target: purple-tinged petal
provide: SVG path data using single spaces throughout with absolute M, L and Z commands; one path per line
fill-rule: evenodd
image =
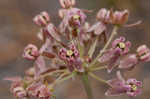
M 32 44 L 28 44 L 25 48 L 23 53 L 23 57 L 26 59 L 30 60 L 34 60 L 39 56 L 39 52 L 37 47 L 36 46 Z
M 104 54 L 97 60 L 101 63 L 104 63 L 110 61 L 113 56 L 113 50 L 111 49 L 104 52 Z
M 125 43 L 125 47 L 123 53 L 122 51 L 122 55 L 128 54 L 127 53 L 131 50 L 129 48 L 131 47 L 131 43 L 132 42 L 128 41 Z
M 127 92 L 126 94 L 131 97 L 134 97 L 141 94 L 143 92 L 141 91 L 143 90 L 139 89 L 134 92 Z
M 136 81 L 136 85 L 139 87 L 142 87 L 143 85 L 144 84 L 140 81 Z
M 65 18 L 63 17 L 67 14 L 67 10 L 65 9 L 60 9 L 58 14 L 60 18 Z
M 122 87 L 124 84 L 125 83 L 121 80 L 117 78 L 116 79 L 108 80 L 107 83 L 112 87 Z
M 116 24 L 121 25 L 125 24 L 128 20 L 129 14 L 128 10 L 123 10 L 125 11 L 116 11 L 113 13 L 112 24 Z
M 75 60 L 74 64 L 76 69 L 80 72 L 84 72 L 84 68 L 82 66 L 82 62 L 80 58 L 79 58 Z
M 138 56 L 140 60 L 141 61 L 146 62 L 150 61 L 150 50 L 146 45 L 142 45 L 138 47 L 137 52 Z
M 94 32 L 94 35 L 100 35 L 106 31 L 106 25 L 105 24 L 101 22 L 98 22 L 92 26 L 88 31 L 89 32 Z
M 121 87 L 117 87 L 115 88 L 111 88 L 106 91 L 105 95 L 108 96 L 116 96 L 121 95 L 125 93 L 126 93 L 126 89 L 125 89 Z
M 47 12 L 44 11 L 39 14 L 40 15 L 35 16 L 33 20 L 35 24 L 39 25 L 40 26 L 46 26 L 50 21 L 50 17 Z
M 44 56 L 39 56 L 35 62 L 34 64 L 35 72 L 35 77 L 38 77 L 40 74 L 41 73 L 45 71 L 46 70 L 46 66 L 45 61 L 43 57 Z
M 128 55 L 124 57 L 123 58 L 120 62 L 119 66 L 117 66 L 121 69 L 132 69 L 138 62 L 138 57 L 137 59 L 136 54 L 131 54 L 129 55 Z
M 113 41 L 112 46 L 113 48 L 117 48 L 115 47 L 119 44 L 117 43 L 124 42 L 125 41 L 125 37 L 119 37 L 121 38 L 117 38 L 117 39 Z
M 60 4 L 62 7 L 67 9 L 75 5 L 76 1 L 75 3 L 75 0 L 59 0 Z
M 49 35 L 55 39 L 56 40 L 60 42 L 61 40 L 59 34 L 57 32 L 56 27 L 52 24 L 48 24 L 46 28 L 45 29 L 45 30 L 48 34 Z
M 102 8 L 102 10 L 101 8 L 97 14 L 97 19 L 101 21 L 104 21 L 107 14 L 108 10 L 104 8 Z
M 114 54 L 110 61 L 109 61 L 107 69 L 108 73 L 112 73 L 110 72 L 112 71 L 114 67 L 118 66 L 119 62 L 119 59 L 120 55 L 116 53 L 117 54 Z

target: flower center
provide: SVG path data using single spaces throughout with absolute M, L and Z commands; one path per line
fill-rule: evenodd
M 31 48 L 26 51 L 30 56 L 32 53 L 32 49 Z
M 74 14 L 73 19 L 76 20 L 80 19 L 80 16 L 79 15 L 75 15 Z
M 72 50 L 67 50 L 67 56 L 72 56 L 74 54 Z
M 121 42 L 117 44 L 119 45 L 117 46 L 121 49 L 124 49 L 126 45 L 124 44 L 126 43 Z
M 131 85 L 132 90 L 135 91 L 137 90 L 137 86 L 135 85 Z

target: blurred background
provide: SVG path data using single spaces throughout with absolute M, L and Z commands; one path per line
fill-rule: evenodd
M 53 23 L 58 25 L 60 20 L 58 20 L 57 12 L 60 7 L 58 0 L 0 0 L 0 56 L 0 99 L 14 99 L 12 95 L 9 91 L 9 82 L 3 81 L 4 77 L 12 76 L 16 76 L 18 75 L 23 76 L 26 69 L 32 66 L 32 62 L 24 60 L 21 56 L 24 48 L 28 43 L 32 43 L 38 46 L 42 43 L 37 39 L 36 34 L 40 29 L 33 24 L 32 19 L 35 15 L 40 13 L 42 11 L 47 11 L 51 16 Z M 131 28 L 127 28 L 121 29 L 119 33 L 127 37 L 133 44 L 132 50 L 136 48 L 142 44 L 147 44 L 150 48 L 150 27 L 149 29 L 150 23 L 150 0 L 77 0 L 77 7 L 94 10 L 94 12 L 89 16 L 88 21 L 94 24 L 95 19 L 95 15 L 98 10 L 103 7 L 107 8 L 122 9 L 129 9 L 130 15 L 129 24 L 136 21 L 141 20 L 144 22 L 139 26 Z M 58 86 L 56 93 L 57 99 L 87 99 L 86 94 L 80 81 L 74 82 L 76 81 L 71 81 L 65 83 Z M 150 80 L 150 62 L 145 64 L 139 65 L 136 69 L 128 73 L 127 77 L 135 77 L 139 80 L 141 80 L 144 82 L 144 86 L 142 95 L 136 97 L 136 99 L 150 99 L 150 86 L 149 88 Z M 107 89 L 109 87 L 92 79 L 91 80 L 92 86 L 95 99 L 130 99 L 127 96 L 109 97 L 104 96 L 104 93 Z M 109 78 L 105 72 L 97 72 L 97 76 L 98 75 L 105 78 Z

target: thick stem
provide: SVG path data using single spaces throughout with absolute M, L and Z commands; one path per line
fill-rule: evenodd
M 93 97 L 91 88 L 90 84 L 87 73 L 84 73 L 82 76 L 82 81 L 86 92 L 88 97 L 88 99 L 95 99 Z
M 99 54 L 93 61 L 90 65 L 90 66 L 94 66 L 94 65 L 97 61 L 99 58 L 99 57 L 103 56 L 102 55 L 109 46 L 113 39 L 116 34 L 117 34 L 118 26 L 114 26 L 112 33 L 109 39 L 102 50 L 101 50 Z

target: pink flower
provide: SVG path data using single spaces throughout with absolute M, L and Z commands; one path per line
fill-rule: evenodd
M 47 86 L 39 82 L 40 83 L 34 83 L 32 84 L 26 89 L 28 93 L 28 96 L 33 98 L 40 99 L 50 99 L 51 93 Z
M 68 8 L 73 7 L 75 4 L 75 0 L 59 0 L 60 3 L 62 7 L 67 9 Z
M 129 47 L 130 49 L 131 43 L 129 41 L 125 42 L 125 38 L 123 37 L 121 37 L 113 41 L 112 46 L 112 48 L 107 50 L 108 51 L 105 51 L 103 55 L 99 58 L 99 62 L 102 63 L 107 63 L 108 67 L 108 72 L 110 73 L 114 67 L 118 66 L 119 65 L 120 57 L 121 56 L 126 55 L 129 51 Z
M 71 28 L 71 32 L 72 31 L 76 29 L 76 31 L 80 30 L 81 25 L 83 25 L 85 21 L 86 17 L 86 16 L 83 12 L 83 11 L 77 8 L 72 8 L 70 9 L 66 11 L 65 11 L 64 15 L 65 15 L 63 18 L 63 20 L 60 25 L 59 27 L 59 31 L 62 33 L 66 32 L 67 28 L 69 31 Z
M 117 78 L 115 79 L 109 80 L 108 83 L 112 88 L 108 89 L 106 93 L 105 94 L 105 95 L 110 96 L 115 96 L 119 95 L 126 94 L 129 96 L 135 96 L 141 93 L 141 89 L 140 89 L 142 86 L 142 82 L 140 81 L 135 80 L 137 79 L 128 79 L 127 81 L 125 80 L 124 79 L 121 75 L 120 72 L 117 72 Z
M 97 19 L 102 22 L 105 23 L 110 23 L 111 21 L 112 10 L 108 10 L 104 8 L 102 8 L 102 10 L 101 8 L 97 14 Z
M 122 25 L 126 23 L 128 20 L 129 15 L 129 11 L 127 10 L 123 10 L 125 11 L 116 11 L 113 13 L 112 20 L 112 24 Z
M 123 37 L 121 37 L 113 41 L 112 46 L 112 48 L 119 51 L 121 55 L 127 54 L 129 51 L 130 46 L 131 48 L 131 43 L 132 42 L 128 41 L 125 42 L 126 39 Z
M 65 48 L 60 49 L 59 55 L 62 60 L 66 61 L 68 65 L 67 65 L 69 69 L 71 72 L 75 69 L 76 69 L 81 72 L 83 72 L 82 63 L 82 62 L 79 56 L 79 53 L 75 45 L 73 44 L 72 43 L 69 47 L 69 49 L 65 49 Z
M 137 52 L 138 56 L 140 61 L 146 62 L 150 61 L 150 50 L 146 45 L 142 45 L 138 47 Z
M 101 36 L 103 34 L 101 33 L 106 33 L 107 28 L 105 23 L 102 22 L 98 22 L 96 23 L 92 26 L 89 28 L 88 32 L 93 32 L 93 34 L 97 36 Z
M 45 26 L 50 22 L 50 18 L 47 12 L 43 11 L 45 12 L 41 12 L 39 15 L 35 16 L 33 20 L 35 24 L 37 24 L 39 26 Z
M 138 65 L 138 59 L 136 55 L 137 54 L 130 54 L 126 56 L 121 59 L 119 64 L 118 68 L 122 69 L 126 69 L 130 70 L 134 68 L 137 63 Z
M 135 96 L 139 94 L 141 94 L 141 89 L 138 88 L 142 87 L 142 82 L 140 81 L 135 80 L 137 79 L 131 78 L 133 79 L 128 79 L 126 82 L 126 84 L 130 86 L 130 88 L 131 89 L 127 90 L 126 94 L 129 96 Z
M 6 78 L 4 79 L 12 82 L 11 87 L 10 89 L 12 93 L 13 93 L 16 98 L 17 96 L 17 99 L 27 99 L 27 93 L 24 87 L 24 83 L 23 83 L 21 78 L 19 77 L 10 77 L 12 78 L 8 77 L 10 78 Z
M 36 46 L 32 44 L 28 44 L 25 48 L 24 50 L 23 57 L 26 59 L 30 60 L 34 60 L 39 56 L 39 52 L 37 47 Z

